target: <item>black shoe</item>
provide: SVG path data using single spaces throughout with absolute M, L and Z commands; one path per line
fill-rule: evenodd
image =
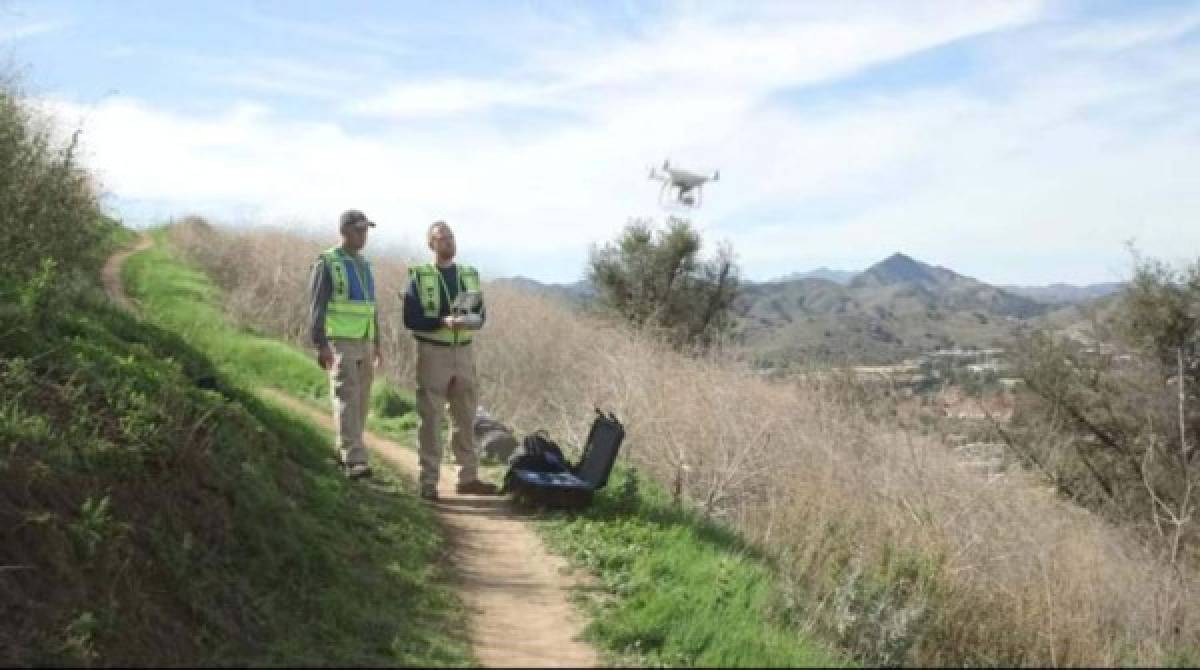
M 476 479 L 470 482 L 457 484 L 456 492 L 460 494 L 491 495 L 496 495 L 498 491 L 497 487 L 493 484 Z
M 363 478 L 368 478 L 372 476 L 371 468 L 366 463 L 356 463 L 344 467 L 345 475 L 350 479 L 355 480 Z
M 436 488 L 422 488 L 419 494 L 420 498 L 427 501 L 436 502 L 438 501 L 438 494 Z

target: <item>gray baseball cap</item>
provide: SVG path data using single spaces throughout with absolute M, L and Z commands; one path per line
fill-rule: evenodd
M 340 228 L 344 228 L 348 226 L 354 226 L 362 228 L 373 227 L 377 225 L 368 219 L 362 211 L 351 209 L 342 213 L 340 217 Z

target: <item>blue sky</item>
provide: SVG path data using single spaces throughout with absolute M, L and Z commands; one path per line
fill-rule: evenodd
M 1184 262 L 1200 251 L 1200 2 L 930 2 L 634 3 L 0 2 L 0 55 L 19 76 L 24 93 L 68 128 L 82 126 L 86 160 L 99 176 L 109 208 L 135 225 L 196 212 L 230 224 L 287 226 L 333 237 L 333 222 L 342 208 L 360 207 L 380 223 L 372 244 L 418 248 L 426 223 L 441 217 L 456 227 L 463 256 L 492 276 L 521 274 L 552 282 L 581 277 L 590 244 L 612 238 L 631 216 L 665 217 L 646 168 L 663 160 L 722 173 L 692 217 L 711 243 L 730 240 L 748 277 L 759 280 L 823 265 L 855 271 L 897 251 L 995 283 L 1099 282 L 1121 279 L 1128 270 L 1127 240 L 1149 255 Z

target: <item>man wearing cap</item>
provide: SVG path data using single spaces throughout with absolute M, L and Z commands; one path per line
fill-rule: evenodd
M 453 428 L 451 446 L 459 467 L 457 493 L 493 495 L 497 492 L 495 485 L 478 480 L 478 456 L 474 442 L 473 424 L 478 395 L 474 354 L 471 345 L 473 332 L 482 326 L 485 315 L 481 297 L 478 305 L 467 314 L 455 314 L 452 307 L 462 291 L 480 293 L 480 279 L 475 267 L 455 263 L 456 245 L 453 233 L 445 222 L 437 221 L 427 231 L 427 242 L 434 255 L 434 262 L 410 268 L 410 283 L 404 299 L 404 323 L 417 341 L 417 409 L 419 418 L 418 447 L 420 466 L 420 495 L 427 500 L 436 500 L 442 455 L 441 420 L 448 401 Z
M 376 226 L 360 210 L 347 210 L 340 217 L 341 245 L 322 252 L 312 267 L 310 282 L 311 294 L 310 325 L 311 341 L 318 351 L 317 360 L 321 367 L 329 372 L 339 463 L 348 477 L 355 479 L 371 475 L 363 436 L 375 366 L 382 365 L 374 282 L 370 264 L 360 253 L 366 244 L 368 228 Z

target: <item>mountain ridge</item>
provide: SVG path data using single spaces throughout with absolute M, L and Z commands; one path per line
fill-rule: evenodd
M 942 266 L 931 265 L 898 251 L 844 281 L 816 273 L 795 273 L 765 282 L 743 281 L 739 297 L 734 303 L 736 339 L 758 364 L 770 367 L 811 360 L 844 362 L 889 363 L 937 348 L 960 346 L 1001 347 L 1017 334 L 1046 322 L 1050 314 L 1059 314 L 1119 290 L 1119 285 L 1025 287 L 1023 291 L 989 284 Z M 589 305 L 596 292 L 587 280 L 566 284 L 545 284 L 522 276 L 496 281 L 563 299 L 576 307 Z

